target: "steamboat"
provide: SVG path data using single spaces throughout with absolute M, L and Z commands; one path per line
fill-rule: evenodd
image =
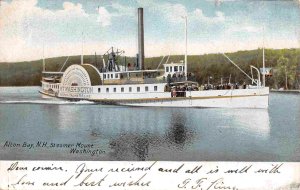
M 138 49 L 137 60 L 135 66 L 128 64 L 121 65 L 118 58 L 125 52 L 118 49 L 111 48 L 102 57 L 103 64 L 101 68 L 87 63 L 83 63 L 83 55 L 81 55 L 81 64 L 77 64 L 67 67 L 65 71 L 53 72 L 45 71 L 45 62 L 43 59 L 43 65 L 42 86 L 40 93 L 50 96 L 72 100 L 85 100 L 97 102 L 104 104 L 135 106 L 176 107 L 203 107 L 207 108 L 211 107 L 234 108 L 259 108 L 268 109 L 269 99 L 269 88 L 265 86 L 265 74 L 264 59 L 262 71 L 251 65 L 251 74 L 253 70 L 257 72 L 257 80 L 250 76 L 238 67 L 230 58 L 223 54 L 227 59 L 250 79 L 252 83 L 252 85 L 222 84 L 216 88 L 209 84 L 201 85 L 195 81 L 193 74 L 187 72 L 187 17 L 185 17 L 185 60 L 177 63 L 168 63 L 168 59 L 163 65 L 164 56 L 156 69 L 144 69 L 144 35 L 143 8 L 138 8 Z M 261 74 L 263 85 L 260 79 Z

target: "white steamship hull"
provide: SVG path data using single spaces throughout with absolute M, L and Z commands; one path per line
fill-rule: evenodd
M 186 97 L 171 97 L 171 94 L 167 92 L 152 94 L 157 98 L 146 98 L 146 93 L 142 99 L 143 94 L 138 98 L 126 98 L 126 95 L 119 99 L 90 99 L 90 100 L 102 103 L 109 104 L 115 104 L 129 106 L 134 106 L 157 107 L 183 107 L 187 108 L 191 107 L 206 108 L 260 108 L 267 109 L 269 100 L 269 90 L 266 86 L 266 88 L 254 89 L 247 89 L 225 90 L 194 91 L 187 92 Z
M 129 102 L 130 101 L 124 102 L 120 101 L 119 105 L 134 106 L 157 107 L 182 107 L 187 108 L 191 107 L 206 108 L 257 108 L 268 109 L 268 95 L 238 95 L 236 96 L 222 96 L 224 97 L 209 96 L 185 98 L 175 98 L 155 100 L 141 100 Z
M 119 93 L 104 93 L 100 94 L 96 92 L 99 87 L 95 86 L 87 90 L 87 87 L 72 87 L 68 88 L 64 87 L 60 87 L 60 89 L 67 90 L 73 89 L 72 93 L 60 92 L 58 91 L 54 93 L 44 89 L 40 92 L 47 95 L 70 100 L 87 100 L 96 102 L 100 104 L 120 105 L 129 106 L 159 107 L 183 107 L 187 108 L 191 107 L 208 108 L 260 108 L 267 109 L 269 102 L 269 87 L 264 87 L 252 89 L 241 89 L 219 90 L 193 91 L 186 91 L 186 97 L 171 97 L 171 92 L 159 92 Z M 81 90 L 75 90 L 77 89 L 83 89 Z

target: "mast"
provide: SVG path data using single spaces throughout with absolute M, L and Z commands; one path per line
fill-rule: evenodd
M 44 49 L 44 42 L 43 44 L 43 72 L 45 72 L 45 62 Z
M 265 44 L 264 46 L 265 41 L 264 43 L 265 39 L 265 24 L 263 21 L 263 71 L 262 75 L 263 73 L 262 79 L 263 83 L 263 87 L 265 87 L 265 73 L 266 75 L 265 68 L 265 46 L 264 48 Z M 263 2 L 263 7 L 265 10 L 265 2 Z
M 265 87 L 265 73 L 266 75 L 265 68 L 265 54 L 264 39 L 264 30 L 265 30 L 263 26 L 263 74 L 262 72 L 263 76 L 263 87 Z
M 95 51 L 95 65 L 93 66 L 97 67 L 97 56 Z
M 184 16 L 185 22 L 185 68 L 184 73 L 185 71 L 185 77 L 187 81 L 187 16 Z
M 43 35 L 43 60 L 42 65 L 43 63 L 42 68 L 43 72 L 45 72 L 45 58 L 44 51 L 45 47 L 44 49 L 45 43 L 45 35 Z M 44 8 L 43 10 L 43 17 L 44 15 Z M 1 0 L 0 2 L 0 7 L 1 5 Z
M 83 63 L 83 31 L 82 33 L 82 41 L 81 54 L 81 66 Z

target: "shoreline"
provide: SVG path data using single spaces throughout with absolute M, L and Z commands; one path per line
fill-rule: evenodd
M 293 90 L 281 90 L 271 89 L 270 92 L 281 93 L 287 93 L 300 94 L 300 90 L 295 90 L 297 89 Z

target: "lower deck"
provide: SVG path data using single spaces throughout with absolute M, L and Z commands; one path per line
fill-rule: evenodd
M 135 106 L 147 106 L 170 107 L 221 107 L 244 108 L 268 108 L 268 101 L 269 89 L 268 87 L 264 87 L 249 89 L 235 89 L 213 90 L 197 90 L 181 91 L 171 90 L 171 92 L 166 92 L 164 88 L 165 84 L 152 84 L 154 85 L 132 86 L 108 86 L 76 87 L 65 87 L 61 86 L 56 92 L 52 90 L 43 89 L 41 93 L 52 96 L 62 98 L 74 100 L 87 100 L 101 103 L 102 104 L 113 104 Z M 97 89 L 105 89 L 104 92 Z M 134 87 L 135 91 L 132 91 Z

